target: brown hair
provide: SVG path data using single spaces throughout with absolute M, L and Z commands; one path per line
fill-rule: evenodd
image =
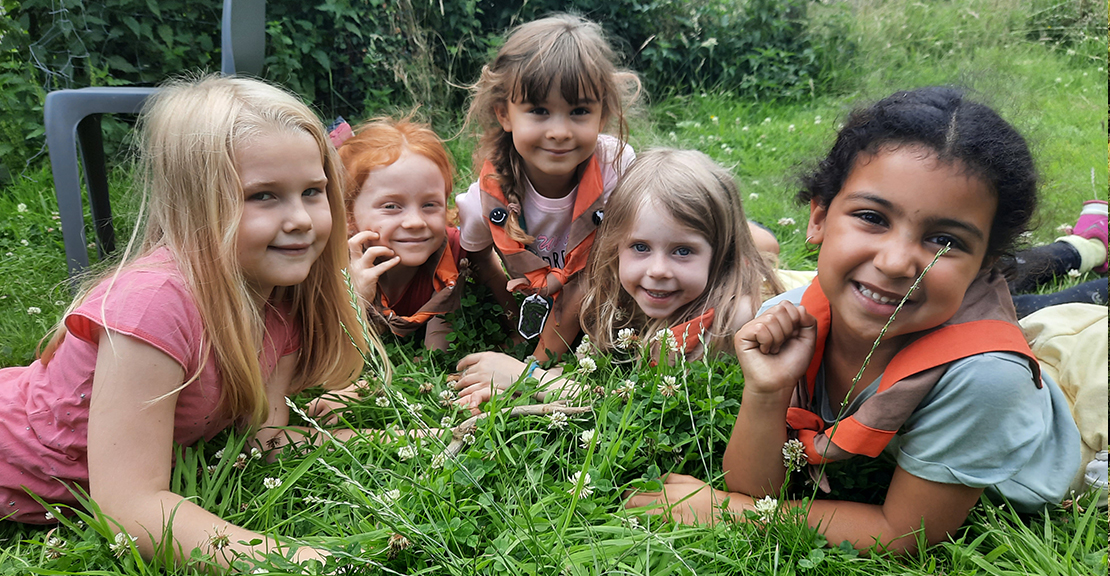
M 641 84 L 635 73 L 617 66 L 615 54 L 598 24 L 573 15 L 558 14 L 525 24 L 513 29 L 491 63 L 483 67 L 479 80 L 471 87 L 472 97 L 465 124 L 476 122 L 484 130 L 474 154 L 475 166 L 480 167 L 486 159 L 493 165 L 498 182 L 509 203 L 520 204 L 523 193 L 524 172 L 523 161 L 513 144 L 512 135 L 504 131 L 497 119 L 497 110 L 510 102 L 536 102 L 545 99 L 553 86 L 558 86 L 561 96 L 569 103 L 577 103 L 583 95 L 600 103 L 603 125 L 615 121 L 618 138 L 623 142 L 627 137 L 626 109 L 639 95 Z M 535 241 L 522 230 L 516 213 L 510 213 L 504 228 L 511 238 L 525 244 Z
M 730 335 L 739 326 L 731 326 L 735 318 L 754 315 L 761 301 L 761 288 L 766 281 L 775 293 L 782 290 L 771 267 L 760 254 L 752 238 L 742 207 L 736 182 L 730 173 L 700 151 L 659 148 L 647 151 L 634 161 L 610 197 L 592 249 L 587 272 L 588 285 L 581 306 L 582 327 L 600 350 L 611 350 L 617 331 L 632 327 L 643 339 L 660 330 L 694 319 L 710 309 L 715 309 L 715 319 L 707 344 L 707 350 L 720 351 L 730 349 Z M 702 235 L 713 249 L 707 287 L 701 295 L 675 312 L 672 318 L 652 319 L 643 314 L 630 295 L 621 287 L 619 277 L 619 255 L 635 219 L 644 206 L 664 210 L 681 224 Z M 741 308 L 746 301 L 750 309 Z

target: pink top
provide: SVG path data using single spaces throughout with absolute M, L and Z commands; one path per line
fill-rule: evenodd
M 201 367 L 200 376 L 177 394 L 173 439 L 180 445 L 191 445 L 201 438 L 210 439 L 235 419 L 219 410 L 222 382 L 212 353 L 202 367 L 204 334 L 199 313 L 169 253 L 164 247 L 137 261 L 114 279 L 110 276 L 94 288 L 84 302 L 64 319 L 68 332 L 51 361 L 44 365 L 39 359 L 29 366 L 0 369 L 0 500 L 0 517 L 30 523 L 49 523 L 41 506 L 28 496 L 22 485 L 50 503 L 78 504 L 66 486 L 75 485 L 88 491 L 87 426 L 100 329 L 104 328 L 135 338 L 159 349 L 179 363 L 188 378 Z M 271 308 L 266 312 L 264 348 L 260 356 L 263 379 L 273 372 L 280 357 L 300 349 L 299 328 L 284 315 Z

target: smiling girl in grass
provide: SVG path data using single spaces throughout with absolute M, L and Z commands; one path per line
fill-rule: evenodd
M 588 282 L 582 305 L 582 323 L 592 346 L 603 352 L 618 350 L 636 352 L 644 342 L 647 353 L 658 354 L 658 334 L 672 341 L 669 350 L 691 360 L 730 351 L 730 336 L 755 315 L 765 281 L 773 292 L 778 293 L 778 283 L 753 240 L 741 206 L 737 185 L 729 172 L 698 151 L 654 149 L 638 158 L 612 194 L 591 253 L 586 277 Z M 485 352 L 467 356 L 458 364 L 465 372 L 455 385 L 460 389 L 459 403 L 474 410 L 496 392 L 508 388 L 522 376 L 535 377 L 541 384 L 540 400 L 550 391 L 572 387 L 561 377 L 562 368 L 544 370 L 501 353 Z
M 279 550 L 277 541 L 233 525 L 170 490 L 175 445 L 191 445 L 236 424 L 251 432 L 251 446 L 265 450 L 308 439 L 311 431 L 290 426 L 286 399 L 311 386 L 342 388 L 362 370 L 367 349 L 358 326 L 340 271 L 347 263 L 345 216 L 341 192 L 341 167 L 321 123 L 307 106 L 291 94 L 257 80 L 213 77 L 170 82 L 151 97 L 140 119 L 145 223 L 141 243 L 130 242 L 119 264 L 79 293 L 40 358 L 30 366 L 0 370 L 0 517 L 30 524 L 58 522 L 28 492 L 51 504 L 79 507 L 75 493 L 86 491 L 117 532 L 117 542 L 131 542 L 147 559 L 163 546 L 183 560 L 197 547 L 225 567 L 239 555 L 252 556 Z M 322 552 L 303 546 L 294 559 L 319 558 Z
M 928 545 L 954 534 L 984 491 L 1004 497 L 1020 511 L 1034 511 L 1064 498 L 1080 463 L 1079 434 L 1058 384 L 1043 375 L 1018 325 L 1006 284 L 992 268 L 1027 225 L 1036 203 L 1036 180 L 1032 158 L 1023 138 L 993 111 L 946 87 L 897 93 L 850 116 L 828 155 L 807 179 L 798 199 L 810 202 L 808 241 L 821 247 L 815 282 L 765 303 L 762 314 L 739 330 L 734 345 L 746 379 L 742 405 L 722 463 L 728 492 L 716 490 L 689 476 L 669 475 L 662 493 L 634 495 L 629 507 L 666 503 L 682 522 L 715 521 L 725 501 L 730 515 L 753 509 L 756 498 L 779 495 L 795 458 L 783 458 L 794 448 L 818 479 L 822 463 L 890 452 L 898 463 L 882 505 L 823 500 L 808 502 L 807 519 L 833 543 L 847 541 L 861 550 L 874 546 L 905 552 L 916 549 L 919 530 Z M 884 333 L 884 327 L 904 297 L 907 301 Z M 916 291 L 910 289 L 935 259 Z

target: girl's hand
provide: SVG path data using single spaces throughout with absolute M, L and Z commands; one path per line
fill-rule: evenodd
M 367 304 L 372 303 L 377 293 L 377 286 L 381 276 L 400 262 L 400 256 L 395 256 L 392 250 L 384 246 L 365 246 L 370 242 L 376 241 L 380 237 L 377 232 L 367 230 L 355 234 L 348 240 L 349 254 L 350 260 L 348 269 L 355 292 Z M 381 262 L 377 261 L 383 258 L 388 258 Z
M 657 507 L 647 512 L 651 514 L 665 514 L 673 521 L 689 525 L 704 524 L 716 524 L 720 514 L 719 508 L 727 500 L 743 496 L 714 489 L 706 483 L 692 476 L 671 473 L 665 478 L 663 490 L 659 492 L 639 493 L 632 494 L 626 502 L 626 508 L 635 508 L 656 505 Z
M 782 302 L 743 326 L 734 338 L 737 357 L 745 375 L 745 394 L 789 395 L 799 380 L 804 376 L 815 351 L 816 339 L 816 319 L 801 307 L 788 302 Z
M 347 408 L 351 403 L 359 398 L 358 386 L 353 384 L 344 389 L 324 392 L 321 396 L 310 401 L 305 408 L 305 414 L 313 418 L 321 425 L 331 425 L 337 423 L 338 419 L 337 413 Z
M 547 297 L 557 293 L 562 290 L 563 284 L 559 279 L 552 274 L 547 274 L 547 285 L 540 289 L 533 289 L 529 280 L 525 278 L 512 279 L 507 283 L 506 288 L 509 292 L 520 292 L 528 295 L 537 294 L 543 297 Z
M 481 413 L 477 406 L 490 399 L 495 393 L 511 387 L 527 369 L 528 365 L 506 354 L 495 352 L 481 352 L 466 356 L 458 363 L 457 369 L 463 374 L 454 385 L 459 394 L 456 404 L 469 408 L 473 414 Z

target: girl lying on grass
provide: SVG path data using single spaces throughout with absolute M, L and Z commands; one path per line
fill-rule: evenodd
M 649 343 L 661 331 L 674 335 L 671 351 L 679 350 L 689 360 L 730 351 L 729 336 L 753 317 L 761 299 L 761 288 L 766 280 L 777 293 L 777 281 L 756 247 L 740 203 L 737 187 L 732 175 L 699 151 L 654 149 L 637 158 L 612 194 L 591 252 L 586 278 L 590 279 L 581 305 L 583 325 L 592 345 L 603 351 L 630 350 L 646 339 Z M 467 356 L 458 364 L 463 373 L 455 387 L 461 391 L 458 403 L 476 412 L 480 404 L 525 376 L 536 378 L 545 391 L 536 395 L 540 400 L 550 391 L 562 392 L 571 384 L 561 378 L 562 368 L 542 370 L 535 361 L 526 363 L 501 353 L 483 352 Z
M 145 558 L 169 546 L 180 560 L 199 548 L 225 567 L 239 554 L 250 556 L 276 550 L 279 542 L 233 525 L 169 490 L 175 445 L 190 445 L 235 424 L 253 429 L 252 446 L 264 450 L 305 439 L 310 431 L 291 428 L 285 399 L 310 386 L 345 387 L 361 369 L 367 347 L 358 330 L 344 330 L 359 325 L 340 272 L 347 263 L 346 222 L 340 185 L 342 169 L 321 123 L 307 106 L 289 93 L 252 79 L 212 77 L 168 83 L 152 97 L 141 117 L 145 234 L 140 245 L 129 244 L 120 264 L 81 291 L 39 359 L 30 366 L 0 370 L 0 518 L 35 524 L 58 522 L 30 494 L 52 504 L 79 507 L 75 494 L 85 490 L 117 531 L 125 532 Z M 294 559 L 319 558 L 322 552 L 303 546 Z
M 993 266 L 1026 227 L 1037 200 L 1033 161 L 1024 139 L 993 111 L 946 87 L 897 93 L 851 115 L 826 158 L 808 178 L 798 198 L 811 204 L 807 241 L 820 246 L 816 281 L 772 300 L 735 337 L 736 353 L 746 378 L 742 403 L 723 461 L 726 493 L 688 476 L 670 474 L 662 492 L 633 495 L 628 506 L 664 505 L 680 522 L 714 521 L 722 515 L 737 519 L 760 498 L 780 495 L 792 466 L 806 464 L 821 484 L 820 465 L 857 456 L 878 457 L 885 449 L 898 464 L 881 506 L 821 499 L 807 502 L 807 520 L 834 544 L 846 541 L 863 550 L 873 546 L 905 553 L 917 548 L 919 531 L 930 546 L 955 533 L 983 492 L 1006 499 L 1019 511 L 1035 511 L 1066 496 L 1080 463 L 1080 436 L 1058 383 L 1041 371 L 1017 323 L 1007 286 Z M 1106 388 L 1105 363 L 1100 376 L 1083 374 L 1083 386 Z M 1106 353 L 1106 323 L 1102 321 L 1101 350 Z

